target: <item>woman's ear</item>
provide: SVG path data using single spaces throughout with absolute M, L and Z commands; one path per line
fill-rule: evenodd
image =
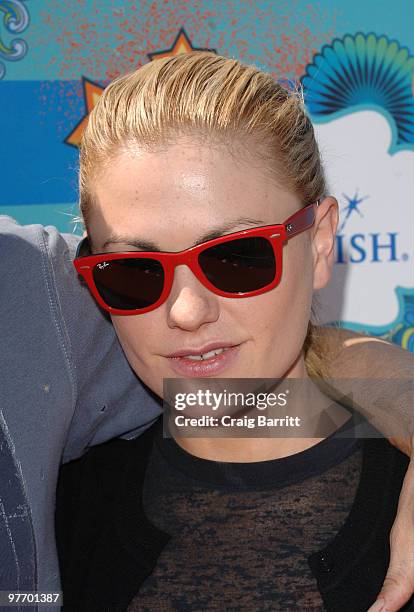
M 312 246 L 314 262 L 314 280 L 313 289 L 317 290 L 326 286 L 330 279 L 334 262 L 334 258 L 335 236 L 339 220 L 338 203 L 334 197 L 329 196 L 324 198 L 316 209 L 316 216 L 313 231 Z

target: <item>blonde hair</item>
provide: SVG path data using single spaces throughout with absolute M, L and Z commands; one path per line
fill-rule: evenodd
M 93 182 L 111 161 L 122 151 L 135 149 L 158 150 L 182 136 L 193 138 L 207 138 L 230 145 L 236 140 L 246 145 L 246 150 L 254 143 L 254 151 L 264 163 L 262 168 L 274 174 L 279 183 L 299 196 L 304 205 L 314 202 L 325 195 L 326 187 L 325 177 L 312 124 L 306 112 L 301 91 L 292 91 L 282 86 L 269 74 L 252 65 L 247 65 L 237 60 L 223 57 L 211 52 L 192 52 L 149 62 L 135 71 L 117 77 L 106 87 L 89 117 L 80 148 L 79 181 L 80 207 L 86 228 L 88 228 L 89 212 L 94 203 Z M 314 325 L 310 320 L 304 345 L 306 367 L 310 376 L 324 376 L 323 357 Z

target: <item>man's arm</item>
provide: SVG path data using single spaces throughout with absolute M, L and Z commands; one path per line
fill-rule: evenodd
M 339 328 L 317 327 L 317 331 L 326 360 L 331 383 L 341 394 L 350 396 L 358 404 L 358 408 L 389 440 L 393 444 L 411 458 L 400 495 L 396 518 L 390 533 L 390 562 L 385 580 L 376 602 L 368 612 L 396 612 L 405 604 L 414 592 L 414 392 L 414 355 L 406 350 L 377 338 L 360 334 Z
M 317 327 L 317 333 L 323 348 L 330 382 L 335 389 L 342 394 L 350 397 L 355 402 L 362 414 L 398 448 L 409 456 L 413 453 L 414 417 L 414 354 L 392 343 L 370 336 L 335 327 Z
M 53 591 L 59 589 L 59 578 L 53 530 L 53 517 L 57 474 L 62 458 L 67 461 L 83 454 L 88 447 L 121 435 L 131 437 L 145 431 L 161 412 L 160 404 L 144 387 L 128 364 L 110 321 L 106 319 L 84 286 L 79 283 L 72 260 L 79 238 L 74 236 L 63 237 L 56 228 L 36 224 L 23 226 L 10 217 L 0 214 L 0 461 L 2 468 L 0 483 L 3 510 L 0 514 L 0 552 L 0 590 L 14 590 L 20 586 L 30 590 Z

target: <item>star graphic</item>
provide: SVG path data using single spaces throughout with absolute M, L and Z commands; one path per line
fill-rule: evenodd
M 343 208 L 341 212 L 347 211 L 346 215 L 343 221 L 338 230 L 338 234 L 342 231 L 347 221 L 352 213 L 356 212 L 362 217 L 364 216 L 361 212 L 358 207 L 360 203 L 370 196 L 365 196 L 361 198 L 358 198 L 358 189 L 357 189 L 354 196 L 351 198 L 345 194 L 342 194 L 347 201 L 349 205 Z
M 79 147 L 84 129 L 85 129 L 89 114 L 96 104 L 104 89 L 105 88 L 84 77 L 82 77 L 82 82 L 86 109 L 86 113 L 83 117 L 71 132 L 65 139 L 64 142 L 69 145 L 76 147 Z
M 163 58 L 164 57 L 171 57 L 179 55 L 179 54 L 188 53 L 192 51 L 209 51 L 215 53 L 217 51 L 213 49 L 203 48 L 198 48 L 193 46 L 190 40 L 183 27 L 181 27 L 170 49 L 149 53 L 147 54 L 150 61 Z
M 89 114 L 93 109 L 102 93 L 105 88 L 83 76 L 82 77 L 82 83 L 86 109 L 86 113 L 84 116 L 65 139 L 64 143 L 75 147 L 79 147 L 82 135 L 87 123 Z M 208 51 L 216 53 L 216 50 L 212 49 L 194 47 L 183 27 L 181 27 L 170 49 L 148 53 L 147 55 L 150 61 L 166 57 L 172 57 L 183 53 L 187 53 L 193 51 Z

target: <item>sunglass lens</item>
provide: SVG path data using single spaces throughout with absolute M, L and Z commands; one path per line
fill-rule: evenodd
M 251 237 L 234 240 L 211 247 L 200 253 L 198 261 L 201 268 L 209 281 L 216 287 L 224 292 L 235 293 L 255 291 L 268 285 L 274 280 L 276 269 L 276 263 L 272 246 L 266 238 L 258 237 Z
M 152 305 L 160 298 L 164 284 L 164 271 L 160 262 L 153 259 L 124 259 L 105 261 L 96 265 L 93 270 L 94 281 L 100 295 L 107 305 L 120 310 L 129 310 L 142 309 Z

